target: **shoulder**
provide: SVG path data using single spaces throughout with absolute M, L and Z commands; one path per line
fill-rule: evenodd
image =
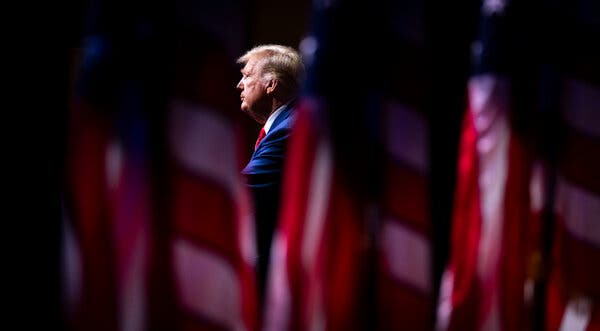
M 295 120 L 296 115 L 296 111 L 294 107 L 289 107 L 280 113 L 274 122 L 269 133 L 276 132 L 282 130 L 290 130 L 292 127 Z
M 292 133 L 293 125 L 295 118 L 294 114 L 288 114 L 289 116 L 279 119 L 271 128 L 254 153 L 248 165 L 244 170 L 244 174 L 266 174 L 264 173 L 276 174 L 280 173 L 283 165 L 283 160 L 286 152 L 288 140 Z
M 288 112 L 282 113 L 266 135 L 261 145 L 265 145 L 264 147 L 273 144 L 278 144 L 283 145 L 292 133 L 295 119 L 295 112 L 292 110 Z

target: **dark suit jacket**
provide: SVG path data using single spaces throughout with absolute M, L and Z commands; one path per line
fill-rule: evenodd
M 256 238 L 258 258 L 257 264 L 259 291 L 263 298 L 269 261 L 271 243 L 274 229 L 276 225 L 280 204 L 280 196 L 284 157 L 294 118 L 294 103 L 292 102 L 280 113 L 274 121 L 269 131 L 255 150 L 249 163 L 242 171 L 252 192 L 254 200 Z

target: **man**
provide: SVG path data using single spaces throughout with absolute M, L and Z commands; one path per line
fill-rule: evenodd
M 304 72 L 304 66 L 298 53 L 293 48 L 277 45 L 263 45 L 252 49 L 238 59 L 238 63 L 243 65 L 242 77 L 237 86 L 241 93 L 241 110 L 246 113 L 263 126 L 255 145 L 255 150 L 250 161 L 243 171 L 254 198 L 256 236 L 258 257 L 257 264 L 259 292 L 262 300 L 265 288 L 271 241 L 279 210 L 283 160 L 292 125 L 295 102 Z

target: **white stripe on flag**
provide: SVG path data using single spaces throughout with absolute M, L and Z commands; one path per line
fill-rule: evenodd
M 120 330 L 126 331 L 145 330 L 146 313 L 146 282 L 147 258 L 149 235 L 148 236 L 146 225 L 142 224 L 127 224 L 130 226 L 136 226 L 135 233 L 131 233 L 129 238 L 120 238 L 121 241 L 126 240 L 131 241 L 128 243 L 120 242 L 119 247 L 120 253 L 118 258 L 120 270 L 119 271 L 119 316 Z M 121 227 L 126 227 L 128 219 L 121 219 L 117 225 Z
M 264 331 L 270 331 L 289 330 L 291 307 L 291 294 L 289 280 L 287 270 L 287 246 L 288 244 L 286 236 L 279 231 L 277 231 L 274 237 L 271 251 L 270 272 L 269 272 L 267 300 L 264 318 Z
M 72 317 L 78 307 L 80 306 L 82 293 L 82 252 L 75 233 L 65 207 L 63 203 L 62 208 L 62 213 L 63 217 L 62 224 L 61 262 L 61 294 L 63 303 L 68 317 Z
M 107 148 L 105 157 L 106 185 L 108 189 L 116 189 L 117 186 L 121 178 L 123 170 L 124 158 L 125 156 L 123 150 L 122 145 L 118 139 L 115 139 L 109 144 Z
M 443 331 L 447 330 L 450 322 L 451 317 L 453 312 L 452 295 L 454 288 L 454 275 L 452 271 L 446 268 L 441 278 L 439 296 L 438 295 L 437 315 L 435 329 L 437 331 Z
M 592 304 L 590 300 L 585 298 L 577 298 L 579 299 L 570 300 L 567 305 L 559 329 L 559 331 L 584 331 L 586 330 L 591 318 L 592 308 Z
M 239 280 L 235 271 L 227 261 L 210 252 L 197 247 L 183 239 L 178 239 L 173 242 L 172 250 L 175 273 L 176 286 L 181 304 L 188 309 L 231 330 L 245 330 L 241 316 L 241 297 Z
M 240 248 L 240 252 L 242 257 L 246 263 L 251 266 L 254 266 L 256 261 L 256 246 L 254 232 L 255 234 L 255 226 L 251 206 L 249 193 L 243 184 L 241 179 L 241 177 L 236 186 L 236 194 L 235 198 L 237 217 L 237 221 L 238 227 L 237 236 Z
M 427 294 L 431 292 L 432 287 L 431 280 L 431 251 L 429 241 L 423 236 L 403 226 L 396 221 L 389 219 L 384 223 L 381 243 L 383 252 L 392 274 L 396 278 L 418 289 Z
M 598 218 L 600 214 L 600 197 L 571 183 L 562 177 L 558 179 L 557 198 L 555 206 L 555 210 L 558 214 L 563 216 L 566 228 L 572 235 L 579 239 L 600 247 L 600 227 L 598 223 Z
M 600 88 L 585 83 L 574 79 L 565 81 L 563 101 L 563 112 L 571 126 L 582 132 L 600 139 Z
M 488 331 L 501 331 L 502 329 L 501 325 L 500 312 L 498 293 L 497 289 L 495 292 L 490 295 L 494 295 L 491 299 L 491 307 L 487 313 L 483 313 L 481 327 L 478 329 Z
M 111 196 L 115 199 L 113 209 L 113 237 L 115 241 L 118 280 L 117 284 L 118 288 L 117 294 L 119 319 L 119 330 L 126 331 L 145 330 L 147 293 L 146 294 L 147 258 L 149 240 L 148 223 L 150 216 L 147 185 L 145 169 L 139 167 L 134 169 L 135 163 L 133 159 L 128 159 L 120 141 L 116 139 L 107 147 L 106 158 L 106 177 Z
M 326 316 L 323 303 L 324 300 L 321 294 L 322 292 L 321 283 L 317 283 L 314 289 L 315 296 L 311 297 L 311 302 L 307 307 L 309 319 L 307 324 L 309 325 L 308 330 L 315 331 L 326 331 Z
M 302 249 L 302 262 L 305 268 L 310 270 L 316 254 L 321 239 L 329 204 L 332 172 L 332 161 L 330 148 L 328 142 L 324 140 L 318 143 L 316 149 L 316 153 L 309 184 L 309 192 L 308 196 L 306 218 L 304 226 Z
M 121 330 L 126 331 L 145 330 L 145 316 L 147 297 L 145 290 L 146 288 L 146 261 L 147 241 L 146 234 L 141 234 L 134 238 L 135 242 L 132 248 L 132 256 L 129 256 L 127 270 L 122 271 L 122 282 L 120 283 L 121 289 L 119 297 L 120 303 L 120 318 Z
M 533 164 L 530 182 L 530 200 L 531 210 L 534 212 L 540 212 L 544 206 L 546 197 L 545 196 L 546 192 L 545 171 L 543 166 L 540 161 Z
M 504 212 L 503 207 L 504 196 L 508 167 L 508 150 L 510 135 L 507 116 L 508 84 L 503 80 L 490 75 L 484 75 L 471 78 L 468 85 L 471 114 L 478 134 L 477 149 L 479 160 L 479 180 L 482 222 L 478 261 L 478 275 L 484 280 L 490 278 L 495 270 L 500 256 Z
M 237 175 L 236 150 L 236 136 L 231 124 L 216 111 L 197 105 L 193 105 L 178 101 L 174 101 L 169 114 L 169 142 L 171 151 L 179 162 L 186 167 L 195 171 L 200 175 L 209 177 L 221 184 L 233 195 L 236 191 Z
M 391 154 L 397 159 L 406 163 L 422 174 L 426 174 L 429 168 L 428 149 L 428 129 L 425 119 L 419 114 L 413 110 L 399 103 L 389 103 L 387 106 L 388 120 L 386 124 L 386 130 L 388 149 Z
M 482 294 L 492 299 L 488 306 L 481 307 L 482 321 L 485 330 L 500 330 L 498 295 L 498 285 L 495 280 L 502 248 L 502 235 L 504 223 L 504 200 L 508 169 L 510 133 L 508 118 L 508 107 L 510 98 L 508 82 L 504 79 L 491 75 L 481 75 L 470 78 L 468 86 L 470 109 L 477 135 L 476 147 L 479 161 L 479 176 L 478 180 L 480 191 L 481 214 L 482 220 L 478 252 L 477 269 L 477 274 L 486 292 Z

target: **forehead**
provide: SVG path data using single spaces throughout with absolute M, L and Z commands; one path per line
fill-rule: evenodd
M 245 65 L 241 71 L 247 74 L 250 74 L 259 71 L 262 61 L 263 57 L 258 55 L 250 58 L 248 60 Z

